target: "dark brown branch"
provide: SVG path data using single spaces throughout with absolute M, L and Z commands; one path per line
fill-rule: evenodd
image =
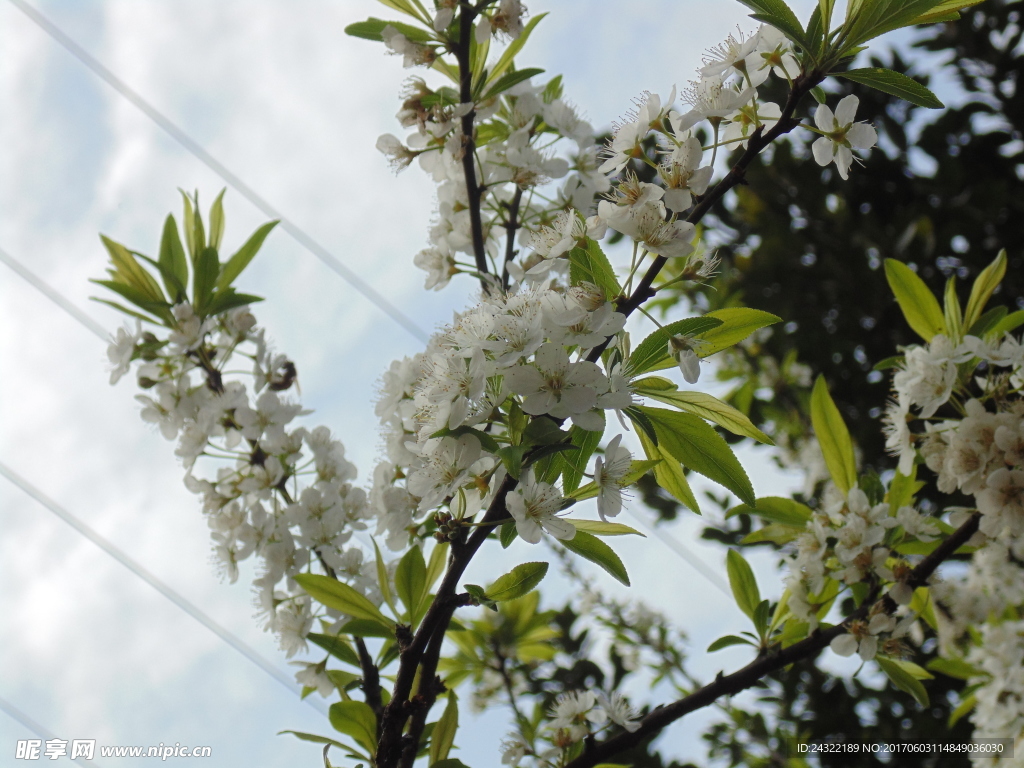
M 518 484 L 509 475 L 498 489 L 480 524 L 466 541 L 453 541 L 451 561 L 435 597 L 412 640 L 401 654 L 391 702 L 383 708 L 377 768 L 396 768 L 402 752 L 402 734 L 410 713 L 410 696 L 418 667 L 422 662 L 425 669 L 435 670 L 443 638 L 455 608 L 465 603 L 457 594 L 459 582 L 470 561 L 493 529 L 508 516 L 505 506 L 505 496 Z
M 363 677 L 361 688 L 364 693 L 366 703 L 372 709 L 379 720 L 383 708 L 381 696 L 379 672 L 370 655 L 362 638 L 356 637 L 355 642 Z
M 523 189 L 517 186 L 513 199 L 509 207 L 508 221 L 505 225 L 507 232 L 506 249 L 502 274 L 502 286 L 503 290 L 507 290 L 509 285 L 509 278 L 508 265 L 513 259 L 515 255 L 514 245 L 516 232 L 519 227 L 518 218 L 518 214 L 523 194 Z
M 691 694 L 666 706 L 655 709 L 642 720 L 639 729 L 632 733 L 626 732 L 596 744 L 584 754 L 567 764 L 566 768 L 592 768 L 600 763 L 609 762 L 616 755 L 635 746 L 654 735 L 673 722 L 694 711 L 709 705 L 721 697 L 738 693 L 751 687 L 767 675 L 799 660 L 816 655 L 836 637 L 845 633 L 850 622 L 865 618 L 879 597 L 877 586 L 872 594 L 862 603 L 860 608 L 839 624 L 826 630 L 817 631 L 807 638 L 784 649 L 773 649 L 739 670 L 727 676 L 720 676 L 714 681 Z M 907 584 L 916 587 L 925 585 L 938 566 L 971 538 L 978 529 L 980 514 L 976 513 L 911 571 Z M 886 611 L 895 610 L 895 604 L 886 595 Z
M 475 143 L 474 134 L 475 108 L 461 117 L 461 127 L 463 136 L 462 147 L 462 162 L 466 185 L 470 218 L 472 243 L 476 268 L 480 275 L 481 284 L 485 292 L 489 292 L 491 285 L 486 277 L 489 273 L 486 257 L 482 227 L 481 204 L 483 189 L 477 182 L 475 164 Z M 472 90 L 472 68 L 470 58 L 471 39 L 474 31 L 474 21 L 477 15 L 476 8 L 463 5 L 459 22 L 459 39 L 453 50 L 459 66 L 460 103 L 469 104 L 474 102 Z

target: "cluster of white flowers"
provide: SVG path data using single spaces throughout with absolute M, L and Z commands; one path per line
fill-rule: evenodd
M 469 194 L 463 163 L 466 149 L 462 118 L 473 111 L 475 126 L 473 162 L 476 185 L 479 189 L 482 232 L 491 276 L 502 276 L 505 263 L 505 238 L 520 229 L 520 244 L 542 250 L 533 236 L 567 207 L 589 211 L 595 196 L 609 189 L 607 177 L 597 170 L 598 154 L 594 129 L 561 94 L 560 79 L 541 86 L 524 80 L 501 93 L 470 103 L 460 103 L 458 94 L 449 87 L 432 90 L 421 77 L 410 79 L 397 117 L 403 127 L 416 129 L 404 142 L 390 133 L 381 136 L 376 145 L 399 171 L 416 159 L 437 184 L 437 218 L 429 232 L 430 246 L 416 255 L 413 264 L 427 272 L 426 289 L 441 289 L 459 272 L 476 273 Z M 516 39 L 522 31 L 523 6 L 516 0 L 502 0 L 493 13 L 479 17 L 475 34 L 481 43 L 497 32 Z M 405 56 L 407 66 L 433 63 L 434 50 L 411 42 L 391 26 L 383 34 L 390 49 Z M 519 280 L 533 265 L 509 263 L 509 272 Z M 451 8 L 440 8 L 436 25 L 450 19 Z M 565 179 L 559 188 L 536 194 L 538 190 L 553 181 Z M 459 253 L 468 257 L 470 262 L 460 261 Z
M 889 531 L 899 526 L 904 534 L 925 542 L 933 541 L 939 532 L 936 522 L 909 505 L 893 511 L 888 503 L 871 504 L 864 491 L 855 486 L 845 498 L 814 514 L 805 531 L 795 541 L 797 551 L 788 561 L 787 586 L 790 592 L 789 609 L 812 630 L 817 627 L 819 610 L 828 577 L 849 586 L 876 578 L 892 583 L 888 594 L 898 605 L 906 605 L 912 600 L 913 590 L 906 582 L 911 569 L 886 543 Z M 849 655 L 858 650 L 864 658 L 873 658 L 877 649 L 877 635 L 896 632 L 896 625 L 887 614 L 879 614 L 863 627 L 851 627 L 851 636 L 866 642 L 852 643 L 848 635 L 837 638 L 832 647 L 838 654 Z
M 973 739 L 1013 737 L 1018 750 L 1024 743 L 1024 619 L 988 624 L 981 626 L 981 643 L 969 652 L 966 660 L 985 674 L 969 682 L 982 684 L 974 693 L 977 703 L 971 717 L 974 726 Z M 974 765 L 981 765 L 992 761 L 973 757 Z
M 377 467 L 370 501 L 390 548 L 407 546 L 409 533 L 417 527 L 417 516 L 447 505 L 457 519 L 470 517 L 489 503 L 492 494 L 505 476 L 504 466 L 495 451 L 497 444 L 512 445 L 509 406 L 525 416 L 548 416 L 558 421 L 569 420 L 582 430 L 604 431 L 606 410 L 619 411 L 634 403 L 629 380 L 616 365 L 609 372 L 584 358 L 587 351 L 620 332 L 625 319 L 594 285 L 584 284 L 565 290 L 525 289 L 506 295 L 490 295 L 433 336 L 425 353 L 393 363 L 383 380 L 377 413 L 386 429 L 386 461 Z M 539 542 L 542 530 L 560 538 L 572 538 L 576 530 L 559 516 L 564 500 L 561 491 L 537 477 L 529 467 L 506 503 L 523 539 Z M 601 516 L 615 516 L 621 509 L 621 483 L 630 466 L 631 455 L 614 440 L 595 468 Z
M 900 457 L 900 471 L 910 473 L 918 448 L 928 467 L 938 475 L 938 490 L 948 494 L 958 490 L 973 497 L 982 516 L 980 530 L 991 538 L 1024 535 L 1024 403 L 1012 397 L 1024 383 L 1024 346 L 1009 334 L 1001 341 L 990 343 L 969 335 L 956 347 L 946 336 L 939 334 L 926 346 L 915 346 L 906 351 L 903 367 L 894 377 L 895 398 L 887 413 L 887 448 Z M 987 375 L 974 377 L 984 399 L 996 408 L 992 412 L 981 399 L 968 399 L 962 406 L 962 419 L 932 419 L 939 408 L 950 401 L 959 382 L 958 365 L 971 361 L 986 363 Z M 924 434 L 913 433 L 909 422 L 915 415 L 926 421 Z
M 172 309 L 176 325 L 165 342 L 139 329 L 118 331 L 108 351 L 115 381 L 128 371 L 133 359 L 142 359 L 137 369 L 143 420 L 156 424 L 165 438 L 177 441 L 176 453 L 186 468 L 185 486 L 203 498 L 203 510 L 210 528 L 215 562 L 232 583 L 238 578 L 240 562 L 255 554 L 259 561 L 259 575 L 254 582 L 257 603 L 265 628 L 275 633 L 288 658 L 303 648 L 314 619 L 313 605 L 291 577 L 311 569 L 328 569 L 378 603 L 381 599 L 373 560 L 367 560 L 361 547 L 348 545 L 355 531 L 364 530 L 373 513 L 363 489 L 352 486 L 357 470 L 345 457 L 344 447 L 323 425 L 310 430 L 292 423 L 304 410 L 281 395 L 295 384 L 295 365 L 269 347 L 252 314 L 244 307 L 200 321 L 190 304 L 182 303 Z M 251 360 L 252 386 L 225 373 L 242 357 Z M 222 460 L 214 475 L 202 478 L 194 473 L 200 455 Z

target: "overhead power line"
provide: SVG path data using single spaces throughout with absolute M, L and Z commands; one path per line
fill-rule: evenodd
M 11 703 L 0 697 L 0 710 L 23 726 L 31 731 L 43 740 L 48 741 L 56 738 L 52 733 L 27 715 Z M 75 758 L 73 762 L 87 768 L 98 768 L 98 765 L 92 760 L 88 763 L 83 762 L 81 758 Z M 10 745 L 5 745 L 5 749 L 9 749 Z
M 222 640 L 292 692 L 299 693 L 297 686 L 292 679 L 243 641 L 218 623 L 96 531 L 59 505 L 29 481 L 0 461 L 0 474 L 54 514 L 95 545 L 119 562 L 194 619 L 211 631 Z M 327 711 L 314 699 L 307 697 L 305 701 L 323 714 Z
M 719 574 L 713 570 L 697 555 L 691 551 L 681 542 L 666 531 L 657 528 L 641 513 L 633 509 L 627 508 L 630 513 L 639 523 L 643 527 L 656 538 L 660 539 L 668 548 L 681 558 L 716 587 L 720 591 L 731 599 L 732 593 L 729 587 Z
M 215 158 L 173 122 L 154 107 L 37 10 L 23 0 L 9 0 L 12 4 L 84 65 L 147 116 L 184 148 L 218 175 L 269 218 L 280 220 L 280 227 L 329 268 L 345 280 L 357 291 L 417 339 L 425 343 L 429 336 L 411 319 L 300 227 L 278 211 L 245 182 Z

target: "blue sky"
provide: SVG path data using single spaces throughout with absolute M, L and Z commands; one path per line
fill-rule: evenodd
M 256 0 L 36 0 L 36 7 L 268 200 L 429 331 L 470 300 L 470 284 L 428 294 L 410 260 L 423 245 L 434 206 L 432 184 L 416 167 L 395 178 L 373 146 L 379 133 L 400 131 L 394 119 L 401 83 L 410 73 L 378 46 L 343 36 L 344 25 L 388 10 L 370 0 L 269 2 Z M 213 765 L 318 765 L 317 749 L 274 733 L 285 728 L 327 733 L 327 720 L 14 486 L 0 478 L 0 695 L 61 738 L 96 738 L 102 745 L 175 743 L 213 746 Z M 195 499 L 184 489 L 172 446 L 139 419 L 131 381 L 108 386 L 104 345 L 9 270 L 0 265 L 0 459 L 286 671 L 285 659 L 256 624 L 245 572 L 236 586 L 220 582 L 209 562 L 209 535 Z M 9 2 L 0 4 L 0 246 L 109 330 L 122 319 L 89 299 L 105 264 L 98 231 L 147 253 L 155 250 L 161 221 L 180 205 L 176 188 L 197 189 L 208 203 L 225 183 L 87 70 Z M 256 313 L 274 339 L 298 364 L 304 404 L 317 410 L 310 424 L 326 423 L 341 436 L 365 479 L 378 451 L 372 405 L 376 379 L 393 358 L 416 352 L 416 341 L 279 230 L 243 279 L 244 290 L 268 297 Z M 522 63 L 565 75 L 566 93 L 598 127 L 610 124 L 645 89 L 663 93 L 691 78 L 704 50 L 740 25 L 751 30 L 740 5 L 723 0 L 644 0 L 623 4 L 533 0 L 532 13 L 551 10 L 522 56 Z M 717 636 L 740 628 L 741 617 L 698 575 L 656 540 L 645 540 L 622 550 L 638 595 L 680 621 L 699 650 Z M 492 748 L 505 728 L 505 713 L 493 713 L 462 743 L 462 759 L 478 768 L 494 763 Z M 265 218 L 240 196 L 228 191 L 226 246 L 238 245 Z M 785 492 L 797 479 L 780 477 L 763 455 L 744 448 L 759 495 Z M 671 752 L 688 758 L 699 756 L 703 714 L 667 736 Z M 689 515 L 669 530 L 717 568 L 725 554 L 694 541 L 701 523 Z M 0 713 L 0 756 L 31 733 Z M 742 650 L 713 656 L 709 673 L 743 663 Z M 813 0 L 792 3 L 803 17 Z M 769 563 L 758 567 L 768 585 Z

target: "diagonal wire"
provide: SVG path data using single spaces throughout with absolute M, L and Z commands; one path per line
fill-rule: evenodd
M 100 324 L 74 305 L 66 298 L 29 270 L 0 247 L 0 260 L 23 279 L 43 294 L 52 302 L 62 309 L 104 342 L 109 342 L 110 337 Z
M 732 593 L 729 587 L 717 572 L 713 570 L 697 555 L 691 551 L 677 539 L 666 531 L 656 528 L 652 522 L 643 514 L 631 508 L 626 508 L 639 524 L 655 537 L 659 539 L 673 552 L 681 558 L 716 587 L 720 591 L 731 599 Z
M 48 741 L 57 738 L 45 728 L 4 698 L 0 697 L 0 710 L 17 722 L 34 733 L 42 739 Z M 76 758 L 72 761 L 87 768 L 98 768 L 97 764 L 93 761 L 86 763 L 82 762 L 82 758 Z
M 243 641 L 218 623 L 96 531 L 59 505 L 25 478 L 0 461 L 0 474 L 54 514 L 83 536 L 127 568 L 186 613 L 291 691 L 297 694 L 295 682 L 287 675 Z M 323 714 L 327 714 L 317 701 L 308 696 L 305 701 Z
M 329 268 L 349 283 L 357 291 L 422 343 L 428 340 L 427 334 L 412 320 L 369 284 L 349 268 L 296 224 L 279 212 L 254 190 L 215 158 L 173 122 L 165 116 L 33 7 L 23 0 L 9 0 L 13 5 L 83 64 L 152 120 L 184 148 L 223 179 L 264 214 L 280 221 L 281 228 Z

